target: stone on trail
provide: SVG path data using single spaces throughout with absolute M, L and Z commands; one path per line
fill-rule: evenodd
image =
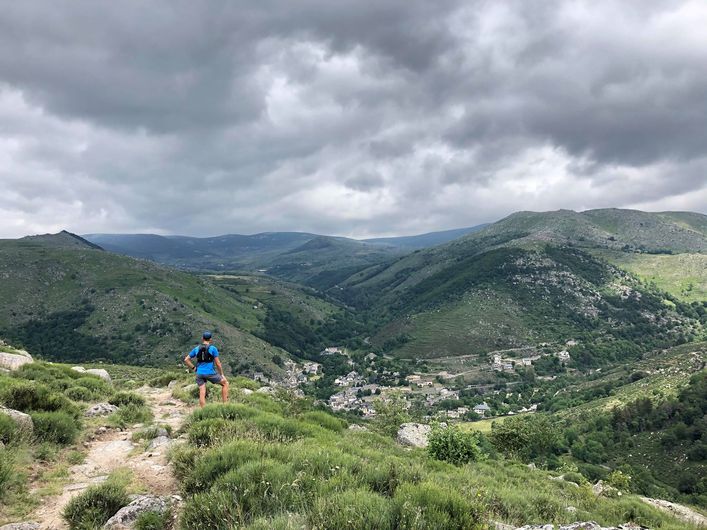
M 148 450 L 153 450 L 158 448 L 164 446 L 171 444 L 172 440 L 167 436 L 158 436 L 151 441 L 148 447 Z
M 427 447 L 428 443 L 428 438 L 431 431 L 431 426 L 429 425 L 417 423 L 405 423 L 401 425 L 397 434 L 397 441 L 402 445 L 416 447 Z
M 168 497 L 163 497 L 152 495 L 138 495 L 126 506 L 122 508 L 106 522 L 103 528 L 107 530 L 121 530 L 134 528 L 135 523 L 140 515 L 144 513 L 151 512 L 163 513 L 168 509 L 171 499 Z
M 33 522 L 21 522 L 17 523 L 12 523 L 0 526 L 0 530 L 38 530 L 40 527 L 39 523 Z
M 12 409 L 4 407 L 0 405 L 0 414 L 4 414 L 10 417 L 18 426 L 22 432 L 26 435 L 32 435 L 34 428 L 33 422 L 31 416 L 25 413 Z
M 83 414 L 87 417 L 91 417 L 108 415 L 118 410 L 117 406 L 107 403 L 99 403 L 92 406 Z
M 16 350 L 12 353 L 4 352 L 0 352 L 0 368 L 3 368 L 9 371 L 15 371 L 25 364 L 32 363 L 33 359 L 30 354 L 23 350 Z

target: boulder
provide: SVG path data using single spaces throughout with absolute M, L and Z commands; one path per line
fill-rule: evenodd
M 620 491 L 616 488 L 607 484 L 600 480 L 592 486 L 592 492 L 597 496 L 616 497 L 621 495 Z
M 349 430 L 357 432 L 368 432 L 369 430 L 368 428 L 362 425 L 358 424 L 350 424 L 348 428 Z
M 431 431 L 431 426 L 429 425 L 416 423 L 405 423 L 401 425 L 397 434 L 397 441 L 402 445 L 416 447 L 427 447 L 428 443 L 428 438 Z
M 172 440 L 167 436 L 158 436 L 151 441 L 148 447 L 148 450 L 154 450 L 163 446 L 171 444 Z
M 119 409 L 117 406 L 107 403 L 97 403 L 89 408 L 84 415 L 87 417 L 105 416 L 115 412 Z
M 254 391 L 250 389 L 244 388 L 238 390 L 244 395 L 248 395 L 253 394 Z
M 176 380 L 172 380 L 168 383 L 167 388 L 170 390 L 174 389 L 178 383 L 178 381 Z
M 275 390 L 273 387 L 268 386 L 264 386 L 259 388 L 255 391 L 258 393 L 265 394 L 274 394 Z
M 112 379 L 108 372 L 104 369 L 86 369 L 80 366 L 75 366 L 70 368 L 76 372 L 89 374 L 97 376 L 106 381 L 112 384 Z
M 88 369 L 87 368 L 86 373 L 90 374 L 95 375 L 106 381 L 110 383 L 112 383 L 112 381 L 111 377 L 108 372 L 104 369 Z
M 126 506 L 122 508 L 106 522 L 103 528 L 107 530 L 117 530 L 132 529 L 140 515 L 147 512 L 151 512 L 164 513 L 169 507 L 171 500 L 169 497 L 163 497 L 152 495 L 138 495 Z
M 24 364 L 32 363 L 33 359 L 30 354 L 22 350 L 16 350 L 12 353 L 4 352 L 0 352 L 0 368 L 10 371 L 18 370 Z
M 33 522 L 21 522 L 17 523 L 12 523 L 0 526 L 0 530 L 38 530 L 40 527 L 39 523 Z
M 31 416 L 25 413 L 12 409 L 4 407 L 0 405 L 0 413 L 4 414 L 10 417 L 19 427 L 24 434 L 31 435 L 33 432 L 33 422 Z

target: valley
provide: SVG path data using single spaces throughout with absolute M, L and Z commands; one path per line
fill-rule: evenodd
M 407 482 L 408 457 L 393 443 L 401 424 L 447 425 L 450 433 L 481 451 L 460 472 L 447 470 L 470 487 L 483 490 L 485 516 L 513 524 L 567 520 L 562 500 L 571 497 L 582 513 L 610 524 L 644 521 L 665 528 L 691 528 L 665 520 L 646 508 L 606 508 L 538 484 L 553 508 L 543 513 L 528 508 L 524 516 L 515 496 L 522 481 L 539 479 L 513 470 L 520 462 L 588 489 L 600 482 L 622 492 L 707 508 L 707 430 L 704 395 L 707 360 L 707 223 L 701 214 L 598 210 L 578 213 L 562 210 L 542 213 L 520 212 L 493 224 L 458 233 L 366 242 L 306 234 L 213 237 L 203 241 L 155 236 L 89 236 L 89 240 L 67 233 L 0 241 L 0 333 L 8 353 L 20 347 L 45 362 L 76 363 L 113 372 L 115 381 L 133 390 L 142 384 L 132 367 L 143 366 L 160 386 L 177 380 L 171 398 L 193 405 L 195 394 L 180 369 L 183 356 L 205 329 L 213 330 L 229 374 L 237 376 L 236 401 L 253 409 L 243 416 L 218 407 L 184 425 L 180 432 L 191 445 L 207 447 L 217 461 L 235 444 L 250 444 L 249 428 L 269 447 L 261 457 L 278 462 L 279 443 L 311 440 L 328 450 L 342 445 L 384 461 Z M 214 518 L 225 517 L 234 526 L 284 524 L 280 508 L 252 506 L 248 516 L 223 505 L 214 508 Z M 512 491 L 503 491 L 475 474 L 498 463 Z M 344 432 L 337 425 L 357 425 L 381 437 L 364 442 L 347 433 L 335 439 L 325 431 Z M 296 508 L 296 524 L 314 524 L 329 509 L 319 500 L 318 509 Z M 390 518 L 404 517 L 394 494 L 356 483 L 390 499 Z M 201 494 L 185 485 L 195 478 L 172 461 L 189 498 Z M 310 432 L 306 418 L 316 418 L 324 432 Z M 424 482 L 438 484 L 437 471 L 426 469 Z M 261 384 L 270 397 L 249 397 Z M 304 424 L 278 425 L 292 414 Z M 220 492 L 220 483 L 210 474 L 206 484 Z M 195 527 L 187 510 L 183 528 Z M 290 500 L 278 499 L 279 507 L 292 507 Z

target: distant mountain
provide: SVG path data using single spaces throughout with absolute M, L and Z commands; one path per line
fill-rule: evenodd
M 18 240 L 25 243 L 33 243 L 51 248 L 63 248 L 67 249 L 72 248 L 90 248 L 98 250 L 104 250 L 98 245 L 93 243 L 82 237 L 65 230 L 55 234 L 48 234 L 27 236 Z
M 380 326 L 372 339 L 373 343 L 401 356 L 421 358 L 482 354 L 496 350 L 550 343 L 563 344 L 565 340 L 581 337 L 586 343 L 605 344 L 583 354 L 587 365 L 603 362 L 622 354 L 663 346 L 704 335 L 704 313 L 647 286 L 604 260 L 608 252 L 634 256 L 689 252 L 701 256 L 707 251 L 706 215 L 687 213 L 650 213 L 627 210 L 596 210 L 580 213 L 562 210 L 542 213 L 519 212 L 474 233 L 439 246 L 415 252 L 389 263 L 361 270 L 339 284 L 332 294 L 357 307 L 368 309 Z
M 263 277 L 252 280 L 246 277 L 226 281 L 179 271 L 156 264 L 100 250 L 96 245 L 67 232 L 0 242 L 0 325 L 0 336 L 48 360 L 75 362 L 99 360 L 142 365 L 174 365 L 180 363 L 186 351 L 197 342 L 204 329 L 215 330 L 218 345 L 226 354 L 224 358 L 232 367 L 276 373 L 280 368 L 273 361 L 274 356 L 286 357 L 286 353 L 259 337 L 275 334 L 268 319 L 270 310 L 291 313 L 290 322 L 324 320 L 339 308 L 294 286 L 283 286 Z
M 240 270 L 250 271 L 266 269 L 268 273 L 292 281 L 302 282 L 321 288 L 327 288 L 357 271 L 374 264 L 383 263 L 416 249 L 432 246 L 470 233 L 482 227 L 472 227 L 463 229 L 429 233 L 417 236 L 363 240 L 295 232 L 276 232 L 247 235 L 232 234 L 214 237 L 162 236 L 151 234 L 88 234 L 84 238 L 110 251 L 191 270 L 225 271 Z
M 432 232 L 418 235 L 394 237 L 389 237 L 366 239 L 362 241 L 369 243 L 388 245 L 413 250 L 426 248 L 442 244 L 472 233 L 476 232 L 488 226 L 488 224 L 483 224 L 471 227 L 455 229 L 443 231 Z

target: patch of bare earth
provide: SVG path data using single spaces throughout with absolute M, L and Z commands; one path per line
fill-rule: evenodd
M 178 486 L 168 464 L 166 456 L 168 444 L 144 451 L 144 442 L 133 443 L 130 438 L 142 427 L 133 427 L 122 431 L 111 429 L 98 429 L 94 438 L 86 444 L 87 453 L 84 463 L 72 466 L 69 471 L 70 477 L 61 494 L 45 498 L 30 519 L 37 522 L 42 530 L 63 530 L 68 528 L 61 515 L 64 508 L 70 500 L 90 486 L 104 481 L 111 473 L 120 469 L 130 471 L 138 488 L 146 493 L 158 495 L 178 494 Z M 137 391 L 146 398 L 153 413 L 155 424 L 169 425 L 175 433 L 181 426 L 190 409 L 185 403 L 172 399 L 170 390 L 144 387 Z
M 656 499 L 644 497 L 641 497 L 641 500 L 661 510 L 666 512 L 687 523 L 695 525 L 699 527 L 707 527 L 707 517 L 696 511 L 686 506 L 661 499 Z

